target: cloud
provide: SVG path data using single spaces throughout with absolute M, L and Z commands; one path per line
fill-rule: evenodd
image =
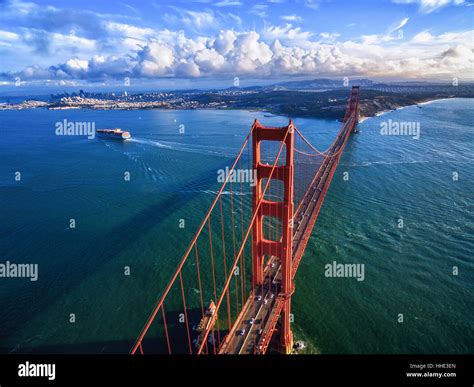
M 439 9 L 449 5 L 454 5 L 456 6 L 464 4 L 464 0 L 392 0 L 393 3 L 400 4 L 418 4 L 420 12 L 427 14 L 431 13 Z
M 124 56 L 104 55 L 96 55 L 88 59 L 73 57 L 61 64 L 44 69 L 38 66 L 30 66 L 16 75 L 26 79 L 61 79 L 65 80 L 86 79 L 92 80 L 105 79 L 120 79 L 126 76 L 149 79 L 179 77 L 184 78 L 211 77 L 215 79 L 239 76 L 247 76 L 264 78 L 297 75 L 313 76 L 317 75 L 339 77 L 346 76 L 421 77 L 472 77 L 472 67 L 474 63 L 473 48 L 465 44 L 472 41 L 474 31 L 433 35 L 426 31 L 415 36 L 412 40 L 393 43 L 390 47 L 380 45 L 378 41 L 366 40 L 324 43 L 320 40 L 307 42 L 306 45 L 286 44 L 277 38 L 270 41 L 256 31 L 238 33 L 232 30 L 223 30 L 216 36 L 189 38 L 170 31 L 162 34 L 162 39 L 156 39 L 141 46 L 136 53 Z
M 218 2 L 217 2 L 213 4 L 214 6 L 221 7 L 237 6 L 241 6 L 242 4 L 243 3 L 239 1 L 227 0 L 223 0 Z
M 265 18 L 268 16 L 267 13 L 268 5 L 264 4 L 254 4 L 249 11 L 250 14 L 253 14 L 261 18 Z
M 172 48 L 166 44 L 159 42 L 152 42 L 143 48 L 143 50 L 139 53 L 137 58 L 138 62 L 137 66 L 135 68 L 139 75 L 145 77 L 156 77 L 170 75 L 171 67 L 175 61 L 175 54 Z
M 468 42 L 473 42 L 473 30 L 461 32 L 448 32 L 437 35 L 432 35 L 427 29 L 417 34 L 411 39 L 410 43 L 420 48 L 424 46 L 452 46 L 456 45 L 465 44 Z
M 136 8 L 128 4 L 122 2 L 118 2 L 119 5 L 123 6 L 126 10 L 138 15 L 140 14 L 140 11 Z
M 145 28 L 139 27 L 132 25 L 123 23 L 111 22 L 107 22 L 105 25 L 106 30 L 111 34 L 115 35 L 115 36 L 119 35 L 125 37 L 144 40 L 153 37 L 157 33 L 156 30 L 149 28 Z
M 408 23 L 409 19 L 409 18 L 407 17 L 401 20 L 397 23 L 396 23 L 390 27 L 388 32 L 389 34 L 394 32 L 405 26 Z
M 98 52 L 108 55 L 127 53 L 140 42 L 135 39 L 148 38 L 145 32 L 140 33 L 141 30 L 150 31 L 124 22 L 134 20 L 134 15 L 106 14 L 94 12 L 84 9 L 61 8 L 16 0 L 9 1 L 0 1 L 0 25 L 11 27 L 9 33 L 17 35 L 18 39 L 15 43 L 15 58 L 12 58 L 13 51 L 4 51 L 0 53 L 5 68 L 12 69 L 27 65 L 33 61 L 37 64 L 58 63 L 66 60 L 73 56 L 90 57 Z M 8 48 L 9 44 L 5 40 L 5 36 L 0 36 L 0 47 Z M 126 34 L 131 35 L 136 41 L 132 42 Z
M 105 15 L 81 9 L 59 8 L 52 6 L 41 6 L 31 2 L 24 2 L 16 0 L 3 3 L 0 2 L 0 20 L 8 21 L 24 28 L 64 34 L 70 34 L 72 30 L 78 35 L 91 39 L 103 36 L 107 34 L 104 22 L 112 17 L 112 15 Z
M 234 31 L 230 30 L 225 30 L 227 31 L 221 31 L 219 35 L 214 42 L 214 47 L 217 51 L 223 55 L 226 55 L 233 49 L 237 36 Z
M 384 32 L 341 41 L 339 32 L 314 32 L 293 26 L 300 16 L 289 14 L 280 18 L 290 21 L 276 26 L 265 20 L 258 29 L 242 25 L 240 16 L 214 9 L 201 8 L 197 11 L 168 5 L 163 25 L 158 29 L 148 27 L 117 15 L 112 17 L 86 11 L 43 7 L 19 1 L 4 3 L 0 2 L 0 20 L 18 21 L 18 26 L 10 29 L 2 26 L 0 33 L 0 56 L 2 54 L 3 80 L 19 76 L 25 79 L 60 80 L 64 81 L 118 79 L 128 76 L 147 79 L 164 78 L 208 78 L 219 79 L 240 76 L 261 78 L 297 75 L 314 76 L 332 76 L 439 77 L 451 74 L 473 78 L 473 30 L 436 34 L 431 30 L 420 31 L 410 39 L 402 39 L 399 34 L 409 21 L 408 17 L 397 20 Z M 254 4 L 248 11 L 259 17 L 266 17 L 269 2 Z M 232 0 L 222 0 L 220 6 L 236 3 Z
M 196 33 L 200 33 L 214 31 L 219 28 L 226 15 L 220 13 L 210 9 L 191 10 L 175 6 L 168 6 L 171 12 L 164 15 L 164 22 L 169 25 L 181 30 L 186 28 L 189 31 Z M 231 16 L 226 17 L 234 19 L 235 15 Z
M 273 53 L 269 46 L 265 43 L 260 41 L 260 35 L 254 31 L 250 31 L 249 33 L 243 34 L 237 38 L 233 53 L 237 72 L 246 73 L 250 73 L 259 69 L 264 71 L 263 66 L 269 63 L 272 59 Z
M 332 43 L 335 42 L 340 35 L 339 33 L 335 33 L 323 32 L 319 34 L 320 38 L 320 42 L 328 43 Z
M 283 20 L 290 22 L 300 22 L 302 21 L 302 17 L 292 14 L 294 15 L 284 15 L 280 17 Z
M 363 35 L 361 38 L 364 43 L 369 45 L 376 44 L 387 43 L 399 39 L 403 39 L 403 32 L 402 28 L 408 23 L 409 19 L 410 18 L 406 17 L 401 20 L 394 23 L 389 27 L 385 33 L 381 34 Z
M 0 47 L 14 47 L 20 40 L 20 35 L 17 35 L 19 34 L 13 32 L 0 30 Z
M 279 40 L 288 44 L 292 44 L 296 45 L 305 46 L 309 43 L 311 38 L 314 34 L 308 31 L 304 31 L 299 27 L 295 27 L 291 24 L 288 23 L 283 26 L 269 26 L 265 28 L 262 32 L 263 38 L 269 41 Z
M 211 12 L 190 11 L 186 11 L 187 16 L 182 19 L 183 23 L 187 25 L 195 26 L 199 30 L 204 28 L 211 27 L 216 24 L 216 21 L 213 13 Z
M 205 73 L 209 73 L 210 74 L 216 71 L 218 71 L 226 65 L 226 61 L 225 57 L 213 48 L 209 49 L 206 48 L 197 52 L 194 58 L 194 62 L 198 67 L 201 70 Z
M 305 4 L 305 6 L 313 10 L 317 10 L 319 9 L 319 5 L 320 1 L 318 0 L 306 0 L 304 4 Z
M 12 32 L 0 30 L 0 41 L 10 42 L 14 41 L 18 41 L 20 37 L 19 36 L 18 34 Z

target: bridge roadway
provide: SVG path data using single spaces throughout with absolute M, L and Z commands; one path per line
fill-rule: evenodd
M 264 270 L 264 284 L 256 287 L 250 294 L 238 318 L 220 347 L 219 354 L 242 354 L 265 353 L 275 328 L 282 307 L 283 298 L 280 292 L 281 286 L 281 266 L 277 257 L 271 256 Z M 292 256 L 293 260 L 292 277 L 294 277 L 305 248 L 331 180 L 333 174 L 337 166 L 348 136 L 356 124 L 354 114 L 344 124 L 328 153 L 335 157 L 326 157 L 322 163 L 294 215 Z

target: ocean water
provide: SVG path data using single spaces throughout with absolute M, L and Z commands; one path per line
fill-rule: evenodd
M 256 117 L 265 125 L 286 125 L 288 118 L 247 111 L 107 111 L 75 110 L 65 111 L 29 110 L 0 112 L 0 201 L 0 261 L 39 264 L 39 280 L 33 283 L 25 279 L 0 279 L 0 352 L 127 353 L 208 207 L 218 187 L 216 171 L 230 164 Z M 307 341 L 320 353 L 474 353 L 474 267 L 473 138 L 474 101 L 454 98 L 402 109 L 360 123 L 360 132 L 350 138 L 324 203 L 296 279 L 296 292 L 293 298 L 294 327 L 298 337 Z M 55 123 L 62 120 L 95 122 L 97 127 L 120 127 L 132 132 L 133 140 L 125 143 L 54 135 Z M 324 150 L 338 132 L 340 122 L 312 119 L 294 119 L 297 127 Z M 365 280 L 325 277 L 325 265 L 332 262 L 365 264 Z M 389 120 L 420 123 L 420 138 L 380 135 L 380 124 Z M 129 265 L 132 275 L 124 277 L 124 267 Z M 179 219 L 186 219 L 186 228 L 179 229 Z M 15 181 L 15 172 L 21 172 L 21 181 Z M 69 228 L 71 218 L 75 220 L 76 228 Z M 349 172 L 349 180 L 343 180 L 343 172 Z M 124 173 L 130 173 L 130 181 L 124 181 Z M 458 275 L 453 275 L 453 266 L 458 267 Z M 77 321 L 70 323 L 71 312 Z M 178 133 L 183 124 L 186 133 Z

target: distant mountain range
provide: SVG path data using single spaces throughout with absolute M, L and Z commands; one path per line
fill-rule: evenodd
M 291 81 L 276 83 L 273 88 L 284 90 L 302 90 L 311 89 L 309 90 L 318 89 L 331 89 L 351 86 L 353 85 L 368 86 L 372 86 L 375 82 L 368 79 L 364 79 L 350 80 L 349 78 L 345 84 L 344 79 L 314 79 L 312 80 L 307 80 Z
M 381 82 L 368 79 L 349 79 L 345 83 L 343 78 L 339 79 L 333 79 L 319 78 L 321 79 L 304 80 L 300 80 L 280 82 L 264 86 L 236 87 L 232 87 L 225 90 L 269 91 L 283 91 L 287 90 L 300 91 L 321 91 L 339 89 L 346 89 L 351 86 L 358 85 L 366 89 L 375 89 L 397 87 L 437 87 L 449 84 L 446 82 L 442 83 L 438 82 L 416 81 Z M 463 84 L 467 85 L 464 81 Z

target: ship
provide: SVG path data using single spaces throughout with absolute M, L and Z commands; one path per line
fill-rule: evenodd
M 127 140 L 131 138 L 131 134 L 127 131 L 123 131 L 119 128 L 114 128 L 116 129 L 97 129 L 96 132 L 99 137 L 104 138 L 108 138 L 122 140 Z

